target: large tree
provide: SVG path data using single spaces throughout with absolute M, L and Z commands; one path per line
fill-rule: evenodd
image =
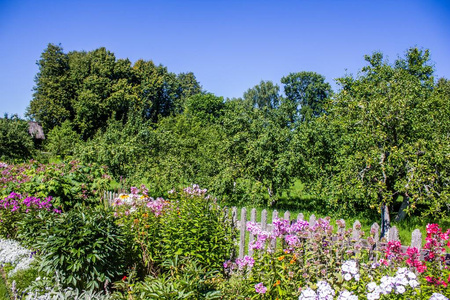
M 349 211 L 372 208 L 400 208 L 398 218 L 402 218 L 404 212 L 413 212 L 420 207 L 421 214 L 437 216 L 448 213 L 450 176 L 449 144 L 450 118 L 449 110 L 450 102 L 447 81 L 441 80 L 437 86 L 433 82 L 433 68 L 429 65 L 429 52 L 413 48 L 408 50 L 404 58 L 400 58 L 392 65 L 385 61 L 381 52 L 365 57 L 369 65 L 363 68 L 358 78 L 347 76 L 338 80 L 342 88 L 327 109 L 327 114 L 304 126 L 297 131 L 294 144 L 299 149 L 299 162 L 303 162 L 299 170 L 322 197 L 327 197 L 329 206 Z M 396 203 L 400 196 L 404 199 L 401 207 Z
M 325 77 L 314 72 L 300 72 L 296 73 L 291 73 L 280 80 L 284 85 L 284 91 L 286 98 L 283 104 L 284 108 L 289 115 L 292 123 L 307 121 L 319 116 L 325 111 L 324 108 L 325 103 L 332 93 L 331 86 L 325 81 Z

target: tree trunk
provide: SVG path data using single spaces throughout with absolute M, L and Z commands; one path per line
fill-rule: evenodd
M 396 222 L 400 222 L 401 221 L 406 217 L 406 213 L 405 210 L 409 205 L 409 197 L 406 195 L 402 195 L 403 197 L 403 201 L 401 205 L 397 215 L 395 219 Z
M 389 210 L 388 206 L 384 203 L 383 202 L 381 209 L 381 230 L 380 239 L 388 235 L 388 232 L 390 228 L 390 221 Z

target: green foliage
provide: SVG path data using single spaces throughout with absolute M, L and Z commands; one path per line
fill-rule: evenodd
M 222 293 L 217 290 L 217 285 L 215 282 L 217 279 L 218 271 L 208 271 L 199 265 L 196 260 L 176 257 L 164 262 L 165 271 L 161 276 L 157 277 L 148 276 L 142 281 L 135 282 L 133 274 L 121 281 L 114 284 L 115 288 L 123 292 L 117 292 L 112 295 L 113 299 L 128 297 L 135 299 L 221 299 Z
M 145 122 L 139 117 L 129 119 L 124 126 L 121 121 L 110 120 L 104 132 L 99 131 L 93 138 L 78 147 L 75 151 L 75 155 L 81 159 L 85 163 L 93 163 L 107 166 L 109 171 L 117 178 L 121 176 L 130 177 L 139 171 L 139 165 L 144 165 L 152 144 L 153 135 L 151 130 Z
M 28 132 L 28 123 L 25 121 L 20 119 L 15 115 L 10 118 L 6 114 L 5 117 L 0 119 L 0 160 L 22 160 L 29 159 L 33 155 L 34 151 L 34 147 L 33 140 L 31 136 Z
M 38 268 L 35 264 L 32 264 L 29 268 L 25 269 L 21 269 L 14 273 L 14 275 L 8 277 L 8 281 L 11 282 L 15 281 L 15 286 L 17 293 L 17 294 L 21 295 L 25 293 L 28 287 L 32 285 L 41 274 L 39 273 Z
M 171 198 L 172 208 L 165 213 L 163 218 L 164 222 L 161 225 L 161 247 L 164 260 L 171 259 L 176 256 L 181 256 L 197 260 L 201 266 L 206 267 L 207 270 L 220 269 L 224 260 L 228 258 L 232 252 L 233 246 L 232 238 L 233 234 L 231 227 L 222 209 L 209 197 L 205 197 L 206 190 L 200 190 L 195 186 L 192 188 L 188 188 L 181 192 L 172 194 Z
M 92 209 L 75 209 L 63 214 L 52 222 L 48 222 L 45 231 L 41 232 L 34 246 L 40 250 L 40 270 L 49 275 L 58 274 L 60 282 L 65 286 L 75 287 L 79 289 L 96 290 L 102 289 L 106 282 L 111 282 L 117 279 L 126 272 L 127 238 L 120 227 L 115 224 L 115 220 L 111 212 L 99 207 Z
M 10 300 L 10 297 L 8 289 L 4 280 L 2 276 L 0 276 L 0 299 L 5 300 Z
M 330 207 L 346 210 L 358 210 L 379 209 L 383 203 L 392 208 L 401 195 L 403 199 L 405 211 L 411 213 L 417 209 L 424 215 L 430 214 L 435 216 L 448 214 L 448 210 L 450 165 L 446 158 L 449 147 L 449 98 L 443 95 L 445 89 L 434 88 L 427 53 L 412 49 L 407 52 L 406 58 L 398 60 L 394 67 L 383 61 L 382 55 L 378 53 L 366 58 L 370 65 L 364 68 L 362 74 L 358 78 L 346 77 L 339 79 L 342 88 L 327 108 L 327 114 L 304 126 L 297 131 L 293 146 L 299 146 L 295 151 L 301 155 L 297 159 L 300 167 L 298 175 L 305 174 L 305 178 L 312 179 L 308 187 L 316 191 L 328 200 Z M 400 220 L 404 210 L 399 211 Z
M 142 112 L 142 116 L 146 120 L 157 122 L 159 117 L 163 117 L 182 110 L 184 99 L 201 91 L 201 87 L 192 73 L 182 73 L 177 75 L 168 71 L 166 67 L 156 65 L 151 61 L 138 60 L 133 66 L 128 59 L 117 59 L 113 53 L 103 48 L 96 49 L 88 52 L 73 51 L 65 54 L 61 46 L 49 44 L 42 54 L 38 63 L 39 71 L 36 77 L 35 93 L 28 109 L 27 114 L 43 124 L 44 129 L 48 131 L 68 120 L 72 123 L 76 132 L 80 134 L 84 140 L 93 137 L 98 130 L 105 128 L 110 120 L 121 120 L 125 123 L 131 115 L 137 112 Z
M 50 196 L 53 198 L 52 204 L 54 208 L 58 208 L 66 211 L 78 205 L 96 205 L 100 204 L 100 195 L 107 189 L 110 179 L 104 167 L 99 167 L 95 164 L 89 165 L 81 165 L 76 161 L 72 161 L 68 163 L 52 164 L 41 164 L 35 161 L 24 164 L 9 165 L 3 170 L 1 180 L 3 187 L 1 196 L 5 196 L 13 192 L 43 198 Z
M 47 135 L 47 140 L 45 145 L 45 149 L 53 155 L 59 157 L 63 159 L 67 156 L 73 155 L 75 147 L 80 143 L 81 139 L 80 135 L 73 129 L 70 121 L 66 120 L 59 126 L 55 126 Z
M 280 81 L 285 85 L 284 90 L 286 97 L 282 105 L 282 109 L 286 111 L 292 123 L 307 121 L 319 116 L 325 112 L 325 104 L 331 95 L 332 91 L 330 85 L 325 82 L 325 78 L 321 75 L 314 72 L 300 72 L 298 73 L 291 73 L 287 76 L 283 77 Z
M 224 102 L 223 97 L 218 97 L 210 93 L 206 94 L 198 94 L 190 97 L 185 100 L 185 106 L 184 113 L 189 117 L 195 117 L 199 119 L 204 122 L 212 122 L 216 120 L 222 113 L 224 106 Z
M 261 81 L 261 83 L 246 91 L 243 96 L 244 100 L 248 102 L 253 106 L 257 108 L 265 108 L 274 109 L 279 107 L 281 99 L 279 92 L 280 89 L 278 85 L 274 85 L 271 81 Z

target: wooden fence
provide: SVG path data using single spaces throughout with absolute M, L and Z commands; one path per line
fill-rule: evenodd
M 260 220 L 257 220 L 257 212 L 255 208 L 250 209 L 250 219 L 248 219 L 248 215 L 246 207 L 242 208 L 239 220 L 238 219 L 238 209 L 235 207 L 231 207 L 230 209 L 226 208 L 227 214 L 231 220 L 232 226 L 238 230 L 239 236 L 236 241 L 238 250 L 238 257 L 241 258 L 248 254 L 248 255 L 252 255 L 252 250 L 248 249 L 248 244 L 257 238 L 254 235 L 247 231 L 247 222 L 249 221 L 257 223 L 260 225 L 262 230 L 270 232 L 272 231 L 272 224 L 267 222 L 268 218 L 268 212 L 264 209 L 261 213 Z M 371 226 L 371 230 L 374 234 L 374 239 L 376 242 L 376 247 L 379 249 L 390 241 L 399 241 L 399 230 L 394 226 L 390 228 L 383 242 L 380 239 L 380 227 L 376 222 Z M 359 244 L 364 247 L 369 247 L 367 240 L 360 238 L 361 234 L 361 224 L 357 219 L 352 226 L 352 241 Z M 427 252 L 422 249 L 422 234 L 419 229 L 415 229 L 412 233 L 410 246 L 415 247 L 420 251 L 422 259 L 424 254 Z M 296 220 L 292 219 L 290 211 L 285 211 L 281 217 L 278 211 L 274 210 L 272 214 L 272 220 L 278 218 L 288 220 L 292 223 L 297 221 L 304 220 L 304 214 L 299 213 Z M 105 192 L 104 197 L 110 205 L 118 195 L 117 193 L 109 192 Z M 317 221 L 316 215 L 311 215 L 308 221 L 310 226 L 314 226 Z M 409 246 L 402 245 L 402 251 L 405 252 Z M 276 248 L 276 240 L 271 247 Z M 447 253 L 447 260 L 450 259 L 450 255 Z M 248 243 L 246 243 L 248 236 Z

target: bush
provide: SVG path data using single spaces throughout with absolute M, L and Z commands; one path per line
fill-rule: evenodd
M 125 258 L 127 254 L 127 239 L 120 227 L 115 224 L 115 220 L 111 212 L 101 208 L 93 209 L 74 209 L 67 213 L 60 215 L 37 239 L 36 248 L 40 250 L 40 269 L 49 275 L 58 274 L 60 282 L 64 285 L 80 289 L 99 290 L 108 282 L 115 280 L 125 273 L 127 266 Z
M 52 208 L 52 198 L 48 197 L 44 199 L 33 197 L 26 197 L 13 192 L 2 199 L 0 197 L 0 237 L 9 238 L 16 238 L 19 227 L 19 221 L 23 219 L 27 215 L 34 215 L 41 211 L 52 211 L 55 213 L 59 213 L 60 211 Z
M 107 187 L 110 181 L 110 178 L 105 169 L 95 165 L 82 165 L 75 161 L 71 161 L 67 163 L 53 164 L 41 164 L 35 161 L 31 161 L 28 163 L 8 165 L 0 162 L 0 170 L 2 170 L 0 177 L 1 196 L 6 196 L 13 192 L 43 198 L 51 195 L 53 207 L 66 211 L 80 204 L 87 205 L 98 205 L 100 196 Z
M 27 159 L 31 157 L 34 151 L 34 145 L 33 140 L 31 136 L 28 132 L 28 124 L 25 120 L 21 120 L 16 116 L 11 117 L 9 120 L 7 114 L 4 118 L 0 118 L 0 159 L 5 160 L 23 159 Z
M 209 270 L 220 269 L 224 261 L 230 258 L 233 248 L 233 232 L 223 212 L 213 199 L 205 195 L 206 190 L 201 190 L 195 185 L 191 188 L 187 188 L 180 192 L 171 191 L 169 201 L 159 198 L 155 200 L 147 195 L 147 190 L 143 187 L 141 196 L 138 189 L 133 187 L 131 195 L 120 195 L 114 204 L 116 212 L 117 222 L 134 237 L 134 241 L 143 264 L 146 268 L 146 274 L 158 275 L 161 271 L 163 261 L 170 260 L 177 256 L 198 260 L 200 266 Z
M 201 190 L 197 185 L 193 185 L 193 187 L 189 187 L 180 192 L 173 192 L 170 197 L 171 199 L 171 209 L 163 216 L 164 222 L 161 223 L 162 252 L 164 260 L 171 259 L 176 256 L 190 257 L 200 262 L 201 266 L 205 267 L 209 270 L 220 269 L 224 261 L 230 257 L 233 249 L 233 241 L 232 243 L 233 232 L 224 212 L 217 204 L 215 200 L 206 195 L 206 190 Z

